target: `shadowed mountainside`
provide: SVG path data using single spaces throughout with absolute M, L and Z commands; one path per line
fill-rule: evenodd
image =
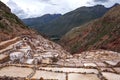
M 27 25 L 33 28 L 37 28 L 38 26 L 38 28 L 43 26 L 41 25 L 44 25 L 57 18 L 61 16 L 61 14 L 46 14 L 40 17 L 32 18 L 22 19 L 23 22 Z

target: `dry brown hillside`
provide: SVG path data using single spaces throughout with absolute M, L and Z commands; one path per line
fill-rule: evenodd
M 34 33 L 34 32 L 24 25 L 22 22 L 16 15 L 12 14 L 10 8 L 8 8 L 5 4 L 0 1 L 0 42 L 3 41 L 8 40 L 17 36 L 24 35 L 22 34 L 27 34 Z
M 120 5 L 117 6 L 108 11 L 103 17 L 96 20 L 90 22 L 82 26 L 75 28 L 74 28 L 64 36 L 61 40 L 61 44 L 68 50 L 72 53 L 78 53 L 86 50 L 97 49 L 113 50 L 114 51 L 120 52 Z

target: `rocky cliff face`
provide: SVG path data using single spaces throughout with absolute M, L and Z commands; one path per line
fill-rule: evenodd
M 97 49 L 102 49 L 111 50 L 115 51 L 120 52 L 120 7 L 119 5 L 113 8 L 109 11 L 101 18 L 97 19 L 82 26 L 75 28 L 74 28 L 69 32 L 61 39 L 62 43 L 65 47 L 66 48 L 70 51 L 72 52 L 70 53 L 78 53 L 86 50 Z
M 33 35 L 34 32 L 24 25 L 20 19 L 18 19 L 18 17 L 16 15 L 12 14 L 10 8 L 8 8 L 5 4 L 0 1 L 0 42 L 3 41 L 13 38 L 17 36 L 19 36 L 23 34 L 28 34 L 32 33 Z

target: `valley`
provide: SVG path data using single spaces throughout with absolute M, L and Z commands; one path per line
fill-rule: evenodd
M 68 17 L 64 18 L 67 15 L 62 16 L 61 14 L 57 15 L 52 15 L 54 18 L 59 18 L 57 17 L 63 18 L 61 20 L 67 19 L 75 17 L 75 22 L 71 23 L 70 19 L 70 23 L 66 23 L 72 26 L 69 29 L 73 27 L 76 27 L 66 34 L 60 39 L 60 44 L 58 44 L 45 38 L 38 32 L 30 28 L 23 23 L 16 15 L 12 13 L 10 8 L 0 1 L 0 80 L 120 80 L 120 26 L 120 7 L 118 4 L 106 13 L 106 8 L 105 10 L 104 6 L 98 5 L 94 8 L 92 7 L 82 7 L 78 9 L 74 10 L 79 13 L 79 10 L 84 12 L 84 10 L 88 12 L 88 14 L 90 10 L 90 15 L 92 14 L 92 16 L 90 17 L 84 15 L 82 17 L 84 21 L 85 17 L 89 20 L 90 22 L 81 26 L 79 25 L 83 23 L 76 24 L 76 21 L 80 19 L 77 16 L 77 20 L 76 20 L 76 16 Z M 95 17 L 91 11 L 96 11 L 96 8 L 98 13 L 100 8 L 104 10 L 99 12 L 102 13 L 96 17 Z M 50 27 L 51 29 L 59 34 L 57 30 L 61 30 L 63 34 L 65 28 L 55 29 Z M 91 22 L 91 18 L 93 19 L 94 16 L 95 18 L 102 17 Z M 52 39 L 58 39 L 58 35 L 57 38 L 55 34 L 51 36 L 56 37 Z M 52 18 L 48 18 L 52 21 L 54 19 Z M 70 14 L 74 14 L 73 10 L 73 13 L 67 13 Z M 56 23 L 54 24 L 58 25 L 60 24 Z M 48 15 L 45 16 L 52 16 L 48 14 Z M 66 26 L 64 22 L 63 26 L 64 25 Z
M 99 18 L 104 15 L 107 11 L 113 7 L 107 8 L 105 6 L 101 5 L 97 5 L 88 7 L 85 6 L 81 7 L 67 13 L 63 15 L 57 14 L 47 14 L 40 17 L 24 19 L 22 20 L 25 24 L 39 32 L 47 36 L 53 40 L 53 41 L 57 41 L 69 31 L 73 28 L 74 28 L 87 23 L 88 22 L 93 20 Z M 113 6 L 115 6 L 119 4 L 117 4 Z

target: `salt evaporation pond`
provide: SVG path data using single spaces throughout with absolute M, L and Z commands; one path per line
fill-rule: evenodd
M 4 76 L 17 77 L 26 77 L 34 71 L 30 68 L 17 67 L 13 66 L 8 66 L 10 67 L 5 67 L 1 69 L 0 70 L 0 76 Z
M 80 74 L 70 73 L 68 76 L 68 80 L 100 80 L 97 76 L 96 74 Z
M 120 74 L 111 73 L 107 72 L 102 72 L 103 76 L 108 80 L 120 80 Z
M 32 79 L 40 79 L 42 77 L 45 79 L 49 79 L 54 80 L 52 79 L 57 80 L 66 80 L 66 76 L 65 73 L 58 73 L 45 71 L 37 70 L 35 74 L 36 75 L 33 75 Z

